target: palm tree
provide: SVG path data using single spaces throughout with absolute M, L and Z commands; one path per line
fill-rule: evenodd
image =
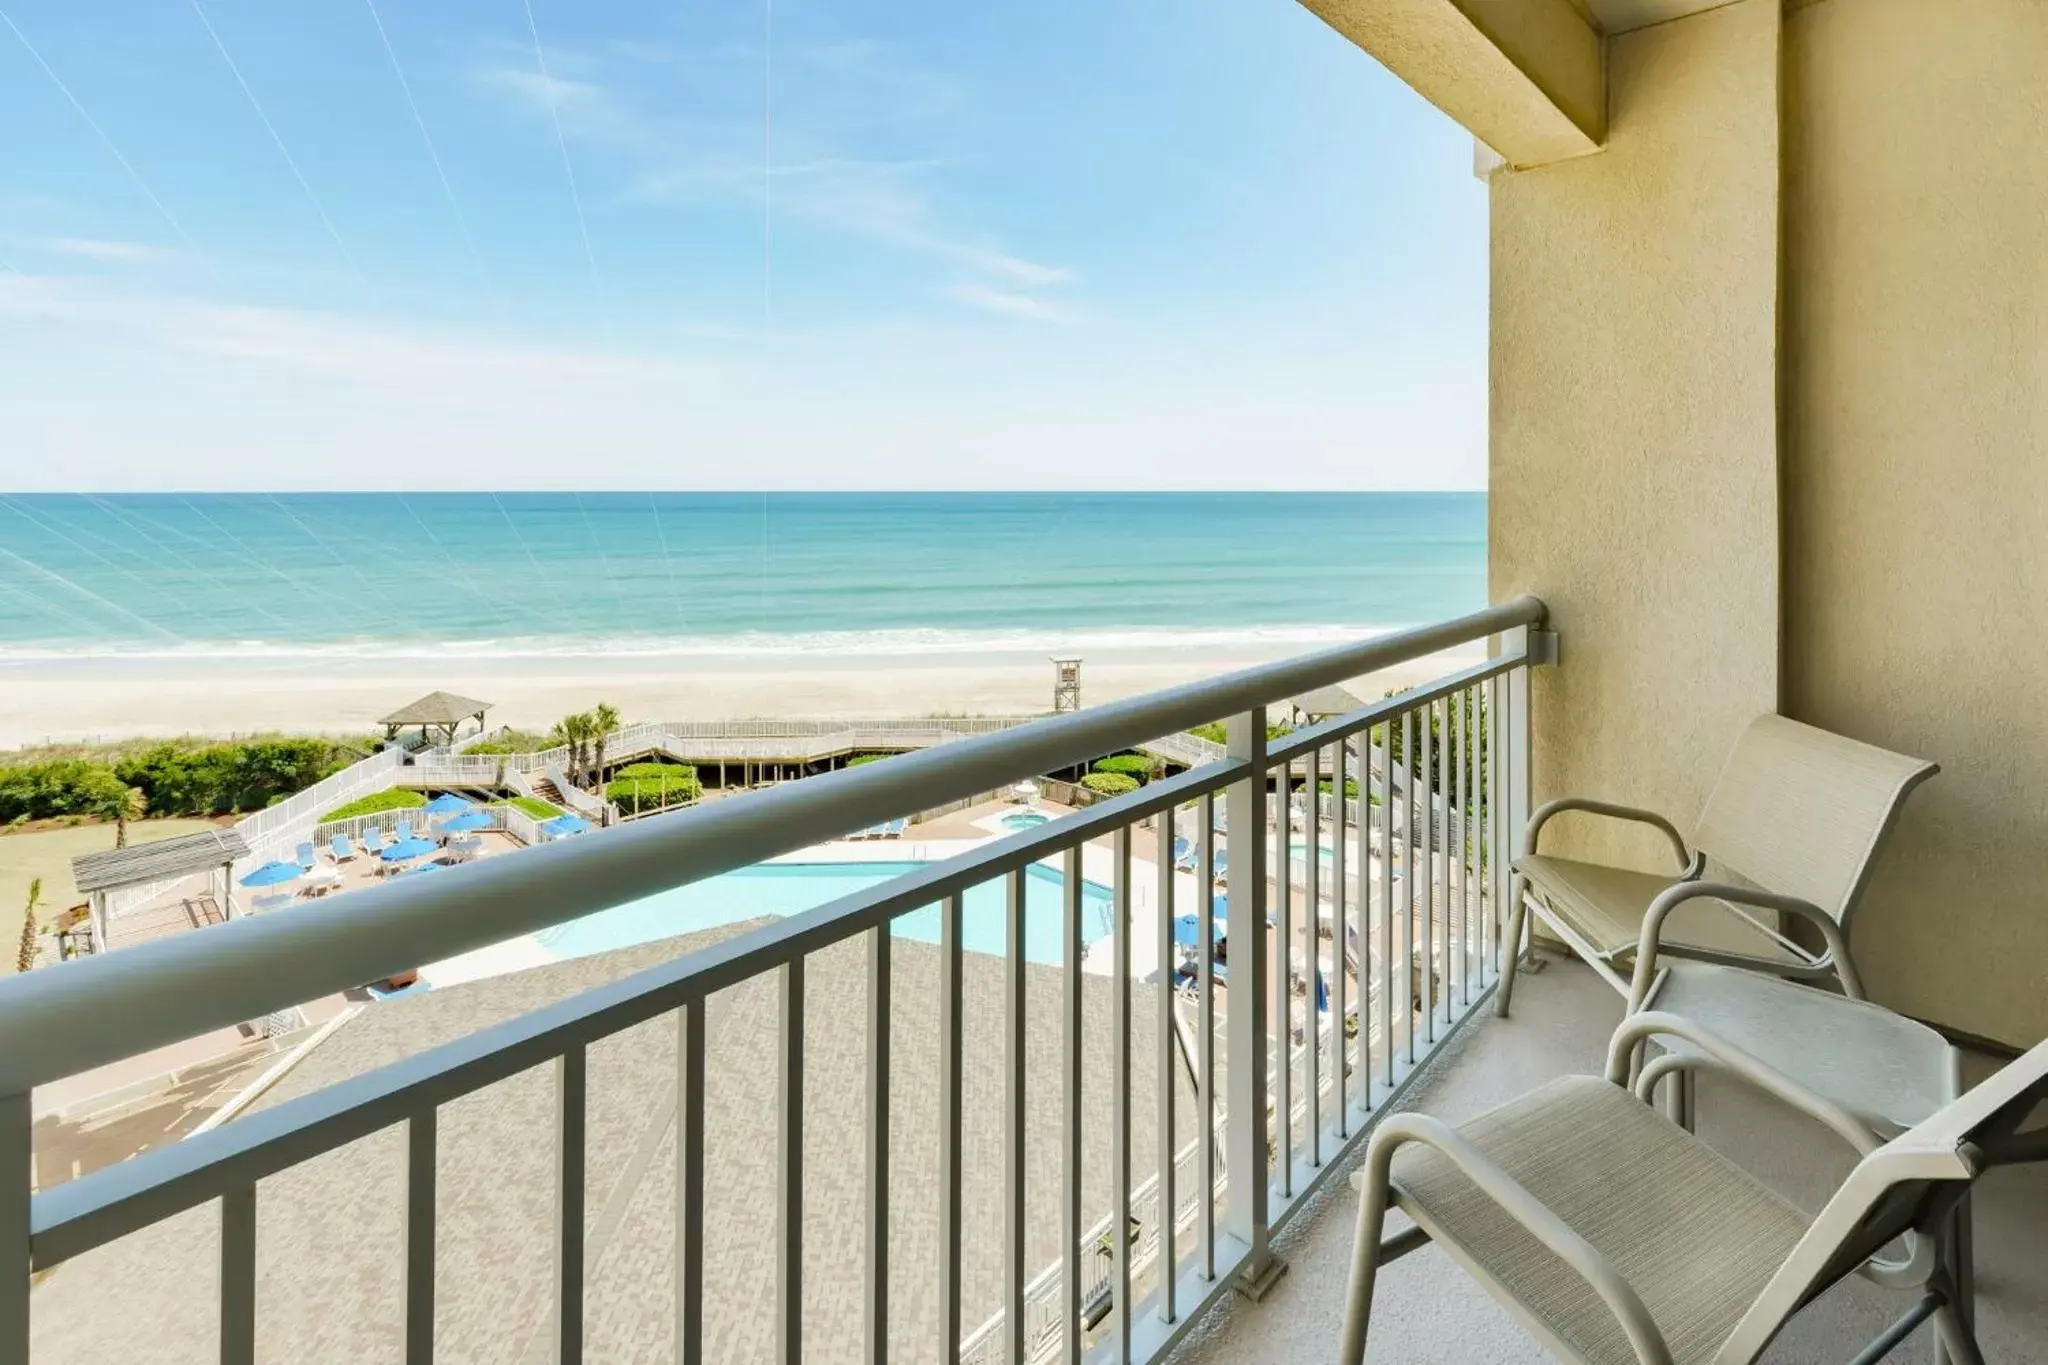
M 593 748 L 593 760 L 589 775 L 593 782 L 602 782 L 606 739 L 619 728 L 621 721 L 620 712 L 609 703 L 600 702 L 592 712 L 587 713 Z
M 28 889 L 25 918 L 18 954 L 17 971 L 25 973 L 34 968 L 38 952 L 38 929 L 36 912 L 41 896 L 42 878 L 31 879 Z
M 146 795 L 138 788 L 128 788 L 124 787 L 118 796 L 109 802 L 116 827 L 115 849 L 123 849 L 127 846 L 128 820 L 141 818 L 147 811 Z
M 588 713 L 575 713 L 564 717 L 556 723 L 551 737 L 555 742 L 568 748 L 567 776 L 572 785 L 581 785 L 585 753 L 585 742 L 588 737 L 591 720 Z

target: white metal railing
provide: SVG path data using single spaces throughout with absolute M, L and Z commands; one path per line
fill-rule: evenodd
M 402 749 L 388 746 L 271 807 L 241 818 L 234 827 L 248 845 L 250 853 L 235 864 L 235 875 L 292 849 L 310 836 L 313 824 L 320 812 L 391 785 L 406 756 Z M 189 873 L 112 890 L 105 896 L 109 919 L 122 917 L 144 906 L 188 879 Z
M 410 1359 L 426 1359 L 434 1343 L 435 1169 L 463 1155 L 436 1140 L 439 1107 L 546 1062 L 554 1067 L 557 1210 L 550 1347 L 562 1362 L 583 1358 L 587 1059 L 592 1045 L 655 1018 L 677 1019 L 676 1359 L 701 1362 L 709 1312 L 769 1314 L 783 1360 L 804 1357 L 804 1280 L 805 964 L 822 949 L 858 941 L 867 952 L 864 1256 L 827 1272 L 858 1277 L 868 1359 L 879 1360 L 892 1331 L 914 1331 L 945 1359 L 985 1320 L 1012 1362 L 1043 1348 L 1133 1362 L 1159 1356 L 1232 1284 L 1270 1274 L 1270 1242 L 1497 981 L 1508 832 L 1527 816 L 1528 675 L 1543 609 L 1528 597 L 1454 620 L 1085 710 L 472 865 L 459 875 L 409 879 L 0 981 L 0 1147 L 16 1175 L 0 1183 L 0 1360 L 28 1360 L 31 1275 L 181 1211 L 220 1200 L 220 1359 L 246 1365 L 256 1351 L 256 1183 L 382 1128 L 408 1129 L 403 1324 Z M 1219 718 L 1232 736 L 1225 758 L 904 875 L 82 1178 L 30 1191 L 31 1089 L 171 1042 L 747 865 L 907 813 L 1007 785 Z M 706 1141 L 707 1003 L 713 994 L 759 978 L 777 991 L 774 1284 L 722 1308 L 705 1300 Z M 890 1302 L 891 929 L 899 918 L 936 904 L 939 911 L 939 1290 L 933 1301 Z M 1025 1262 L 1025 891 L 1029 869 L 1050 859 L 1059 866 L 1059 1292 L 1050 1340 L 1031 1343 L 1027 1290 L 1048 1268 Z M 962 1298 L 965 895 L 985 883 L 1005 889 L 1000 999 L 973 999 L 974 1017 L 1002 1019 L 1001 1228 L 1004 1269 L 997 1302 Z M 1311 857 L 1297 890 L 1276 783 L 1282 773 L 1344 772 L 1343 746 L 1383 724 L 1409 734 L 1437 714 L 1447 727 L 1417 786 L 1439 804 L 1486 787 L 1471 839 L 1437 850 L 1434 819 L 1422 821 L 1420 850 L 1389 801 L 1333 828 L 1330 876 Z M 1493 636 L 1501 645 L 1490 660 L 1268 744 L 1265 708 L 1303 692 Z M 1178 1061 L 1172 815 L 1192 807 L 1197 825 L 1192 1067 Z M 1083 863 L 1106 840 L 1115 911 L 1107 943 L 1085 944 Z M 1082 1091 L 1086 995 L 1111 992 L 1110 1086 Z M 1108 1217 L 1108 1316 L 1092 1331 L 1081 1320 L 1087 1227 Z M 1113 1132 L 1109 1208 L 1083 1209 L 1080 1161 L 1085 1123 Z M 1156 1018 L 1155 1094 L 1135 1093 L 1130 1023 L 1139 1007 Z M 1195 1210 L 1191 1235 L 1169 1216 L 1140 1226 L 1139 1160 L 1159 1173 L 1158 1205 Z M 1220 992 L 1209 891 L 1223 871 L 1230 990 Z M 1220 1193 L 1189 1200 L 1174 1132 L 1197 1133 L 1192 1189 Z M 1133 1151 L 1133 1116 L 1151 1112 L 1158 1160 Z M 1216 832 L 1218 796 L 1234 828 L 1260 832 L 1226 850 Z M 1163 969 L 1142 981 L 1131 965 L 1142 934 Z M 1133 850 L 1148 819 L 1155 867 L 1141 874 Z M 1350 942 L 1364 946 L 1357 977 L 1341 966 Z M 1358 1020 L 1355 1055 L 1336 1042 Z M 1334 965 L 1318 967 L 1326 932 Z

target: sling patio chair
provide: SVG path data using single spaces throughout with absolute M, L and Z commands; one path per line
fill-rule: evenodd
M 1496 1013 L 1508 1015 L 1526 911 L 1532 909 L 1555 934 L 1635 1004 L 1646 997 L 1661 958 L 1693 958 L 1805 979 L 1835 978 L 1851 998 L 1863 995 L 1847 946 L 1848 923 L 1905 797 L 1939 767 L 1768 713 L 1752 721 L 1734 746 L 1695 827 L 1691 849 L 1670 819 L 1654 811 L 1575 796 L 1547 802 L 1530 817 L 1512 872 L 1509 921 Z M 1673 875 L 1656 875 L 1539 853 L 1539 834 L 1550 819 L 1571 810 L 1652 826 L 1667 837 L 1680 867 Z M 1806 920 L 1818 933 L 1825 947 L 1815 955 L 1782 932 L 1786 916 Z
M 1897 1321 L 1853 1356 L 1853 1365 L 1872 1365 L 1931 1317 L 1942 1352 L 1960 1365 L 1980 1365 L 1959 1210 L 1973 1180 L 1992 1166 L 2048 1161 L 2048 1128 L 2020 1129 L 2048 1092 L 2048 1041 L 1881 1146 L 1849 1113 L 1692 1023 L 1657 1011 L 1627 1017 L 1610 1042 L 1607 1078 L 1559 1078 L 1456 1128 L 1418 1113 L 1383 1118 L 1354 1181 L 1362 1193 L 1339 1359 L 1346 1365 L 1364 1361 L 1377 1268 L 1434 1241 L 1560 1360 L 1605 1365 L 1745 1365 L 1756 1360 L 1798 1311 L 1902 1237 L 1922 1244 L 1918 1299 Z M 1810 1216 L 1659 1113 L 1623 1086 L 1632 1053 L 1652 1037 L 1684 1039 L 1691 1065 L 1735 1077 L 1832 1130 L 1858 1153 L 1860 1160 L 1822 1208 Z M 1389 1203 L 1411 1216 L 1414 1225 L 1381 1240 Z

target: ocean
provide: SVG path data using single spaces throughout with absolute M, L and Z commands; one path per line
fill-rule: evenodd
M 1249 639 L 1302 646 L 1457 615 L 1485 604 L 1485 495 L 1476 493 L 967 494 L 390 493 L 0 495 L 0 660 L 99 657 L 488 657 L 729 654 L 908 654 L 1204 646 Z

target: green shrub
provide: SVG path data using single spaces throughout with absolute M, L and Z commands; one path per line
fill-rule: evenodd
M 644 760 L 620 768 L 605 788 L 606 799 L 627 812 L 664 808 L 671 805 L 695 801 L 701 797 L 702 785 L 694 766 Z
M 536 732 L 516 730 L 505 730 L 493 738 L 472 744 L 462 751 L 467 755 L 499 755 L 533 753 L 552 747 L 546 736 Z
M 848 767 L 862 766 L 881 761 L 894 755 L 887 753 L 865 753 L 856 755 L 849 759 L 846 765 Z
M 1096 774 L 1118 774 L 1130 777 L 1141 785 L 1157 777 L 1162 765 L 1158 759 L 1138 753 L 1123 753 L 1102 759 L 1093 764 L 1092 771 Z
M 393 788 L 371 794 L 330 810 L 319 817 L 319 824 L 391 811 L 421 807 L 427 804 L 427 797 L 416 791 L 399 788 Z
M 100 814 L 108 810 L 128 788 L 106 764 L 71 757 L 0 771 L 0 823 L 46 818 Z
M 1138 779 L 1122 772 L 1090 772 L 1082 778 L 1080 784 L 1084 788 L 1101 796 L 1110 797 L 1120 796 L 1139 790 L 1141 785 Z
M 1224 722 L 1218 721 L 1192 727 L 1187 733 L 1217 744 L 1227 744 L 1227 727 Z M 1292 733 L 1293 727 L 1285 722 L 1268 723 L 1267 736 L 1269 741 Z
M 1347 777 L 1344 781 L 1344 797 L 1348 800 L 1356 800 L 1359 794 L 1356 780 Z M 1319 781 L 1318 786 L 1319 793 L 1326 795 L 1332 791 L 1332 781 L 1326 778 Z
M 155 744 L 123 758 L 114 769 L 123 782 L 144 792 L 151 812 L 161 815 L 209 815 L 264 808 L 315 783 L 353 761 L 355 755 L 326 739 L 280 737 L 197 747 L 171 742 Z

